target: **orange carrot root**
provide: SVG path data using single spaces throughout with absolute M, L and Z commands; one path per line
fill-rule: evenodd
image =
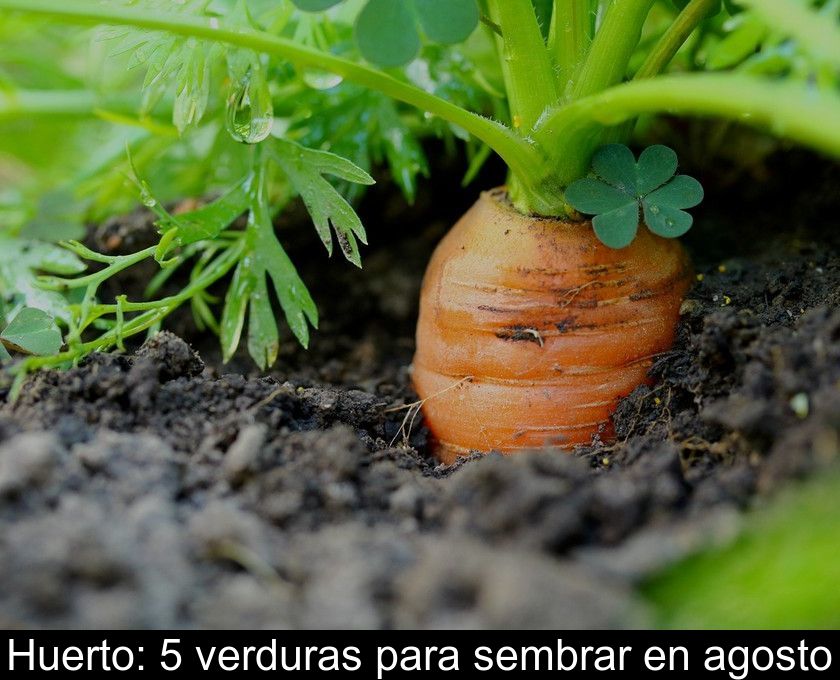
M 679 242 L 658 238 L 643 227 L 630 247 L 614 251 L 599 242 L 590 225 L 529 217 L 518 213 L 506 203 L 504 191 L 485 192 L 440 243 L 433 256 L 423 282 L 413 378 L 429 428 L 438 443 L 437 455 L 445 464 L 472 450 L 509 452 L 544 446 L 563 448 L 590 442 L 593 435 L 611 436 L 610 416 L 619 400 L 645 381 L 654 357 L 672 346 L 682 298 L 690 282 L 690 264 Z

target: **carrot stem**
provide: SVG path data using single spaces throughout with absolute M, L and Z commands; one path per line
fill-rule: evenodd
M 543 39 L 531 0 L 488 0 L 487 4 L 491 19 L 501 30 L 501 64 L 514 128 L 527 136 L 545 109 L 557 103 L 558 99 L 553 70 L 547 48 Z
M 594 25 L 593 0 L 565 0 L 555 3 L 551 21 L 549 37 L 549 51 L 554 54 L 557 67 L 557 82 L 561 99 L 572 89 L 591 44 Z
M 680 13 L 648 54 L 645 60 L 634 76 L 635 79 L 642 79 L 652 77 L 662 72 L 697 27 L 709 14 L 712 9 L 720 0 L 691 0 Z
M 94 93 L 88 90 L 68 90 L 64 91 L 52 90 L 14 90 L 9 92 L 0 90 L 0 120 L 10 118 L 33 115 L 44 116 L 89 116 L 96 106 L 96 97 Z
M 581 69 L 579 77 L 571 91 L 571 99 L 577 99 L 591 95 L 624 80 L 630 59 L 640 39 L 643 26 L 654 0 L 613 0 L 606 10 L 601 25 L 596 33 L 587 57 Z
M 556 140 L 569 139 L 586 140 L 590 145 L 590 154 L 570 158 L 553 154 L 554 181 L 564 186 L 586 173 L 591 153 L 598 147 L 597 137 L 602 128 L 617 125 L 640 114 L 662 112 L 721 117 L 752 126 L 769 128 L 773 133 L 840 157 L 840 127 L 835 124 L 840 118 L 840 96 L 804 83 L 769 81 L 753 76 L 726 73 L 720 74 L 696 73 L 639 80 L 615 86 L 557 109 L 545 117 L 534 134 L 537 144 L 546 149 L 555 148 Z

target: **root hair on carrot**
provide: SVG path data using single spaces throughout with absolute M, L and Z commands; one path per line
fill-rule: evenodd
M 389 446 L 394 446 L 398 439 L 402 438 L 402 445 L 405 449 L 409 447 L 409 438 L 417 417 L 421 411 L 424 404 L 460 386 L 473 380 L 473 376 L 465 376 L 447 387 L 423 399 L 407 404 L 391 407 L 384 410 L 383 413 L 393 413 L 405 410 L 406 414 L 403 419 L 397 433 L 390 442 Z

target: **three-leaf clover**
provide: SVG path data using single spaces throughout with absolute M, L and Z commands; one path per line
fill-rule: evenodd
M 480 15 L 476 0 L 368 0 L 356 19 L 355 32 L 356 42 L 364 58 L 380 67 L 394 67 L 406 65 L 417 56 L 421 47 L 421 33 L 434 42 L 447 45 L 459 43 L 467 39 L 479 23 Z M 321 11 L 338 4 L 342 0 L 292 0 L 301 10 L 313 12 Z
M 686 233 L 692 225 L 694 218 L 684 210 L 699 205 L 703 198 L 703 189 L 698 181 L 686 175 L 675 175 L 678 163 L 676 152 L 660 144 L 644 149 L 637 162 L 631 150 L 624 145 L 614 144 L 602 147 L 595 153 L 592 163 L 592 175 L 572 183 L 566 190 L 566 201 L 579 212 L 595 216 L 592 221 L 596 235 L 607 246 L 618 249 L 629 245 L 637 233 L 641 212 L 649 229 L 657 235 L 668 238 L 676 238 Z

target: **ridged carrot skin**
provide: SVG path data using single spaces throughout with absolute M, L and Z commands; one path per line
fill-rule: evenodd
M 690 282 L 690 263 L 680 243 L 655 236 L 642 226 L 632 245 L 616 251 L 599 242 L 590 225 L 530 217 L 517 212 L 506 202 L 504 190 L 486 191 L 438 245 L 425 275 L 422 289 L 413 377 L 427 423 L 438 444 L 437 455 L 446 464 L 471 450 L 511 452 L 548 445 L 563 448 L 590 441 L 596 431 L 611 436 L 610 417 L 618 401 L 646 380 L 653 358 L 673 344 L 681 302 Z

